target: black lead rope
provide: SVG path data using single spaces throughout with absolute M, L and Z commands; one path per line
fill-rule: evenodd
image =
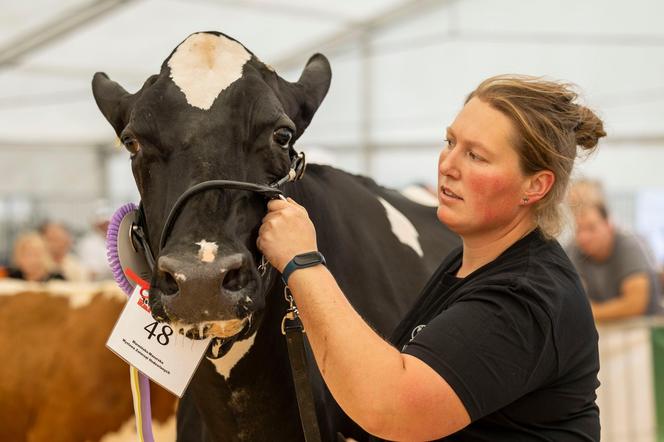
M 307 362 L 305 350 L 304 335 L 305 331 L 299 316 L 298 310 L 288 287 L 284 286 L 284 296 L 289 306 L 282 320 L 281 331 L 286 338 L 289 358 L 303 434 L 306 442 L 322 442 L 316 414 L 314 400 L 308 376 Z

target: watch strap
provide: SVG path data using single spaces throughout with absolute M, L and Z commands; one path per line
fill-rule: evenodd
M 326 265 L 325 257 L 318 251 L 314 251 L 296 255 L 291 261 L 289 261 L 282 272 L 282 279 L 285 285 L 288 285 L 288 279 L 293 272 L 299 269 L 311 267 L 319 265 L 319 264 Z

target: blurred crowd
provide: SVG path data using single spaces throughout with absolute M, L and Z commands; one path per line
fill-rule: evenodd
M 75 282 L 108 280 L 113 278 L 107 262 L 105 239 L 110 217 L 108 210 L 99 209 L 92 220 L 90 230 L 75 241 L 71 229 L 63 223 L 54 221 L 44 222 L 38 229 L 24 232 L 19 235 L 14 242 L 10 262 L 5 266 L 0 266 L 0 277 L 36 282 L 46 282 L 52 280 L 63 280 Z

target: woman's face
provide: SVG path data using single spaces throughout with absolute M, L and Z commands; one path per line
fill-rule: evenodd
M 48 272 L 46 264 L 48 252 L 43 244 L 33 241 L 26 241 L 18 250 L 16 257 L 16 263 L 18 267 L 23 273 L 26 280 L 41 280 Z
M 521 171 L 518 155 L 513 146 L 514 130 L 512 123 L 506 116 L 478 98 L 472 98 L 463 108 L 447 131 L 447 144 L 441 153 L 439 159 L 438 192 L 439 207 L 437 213 L 439 220 L 449 226 L 452 230 L 465 237 L 503 232 L 520 221 L 523 208 L 520 204 L 527 186 L 527 178 Z

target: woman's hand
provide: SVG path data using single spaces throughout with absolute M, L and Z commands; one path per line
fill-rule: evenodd
M 305 209 L 289 197 L 287 201 L 276 199 L 268 202 L 268 212 L 262 222 L 257 240 L 257 245 L 268 261 L 281 273 L 286 265 L 295 255 L 317 250 L 316 235 L 315 229 Z

